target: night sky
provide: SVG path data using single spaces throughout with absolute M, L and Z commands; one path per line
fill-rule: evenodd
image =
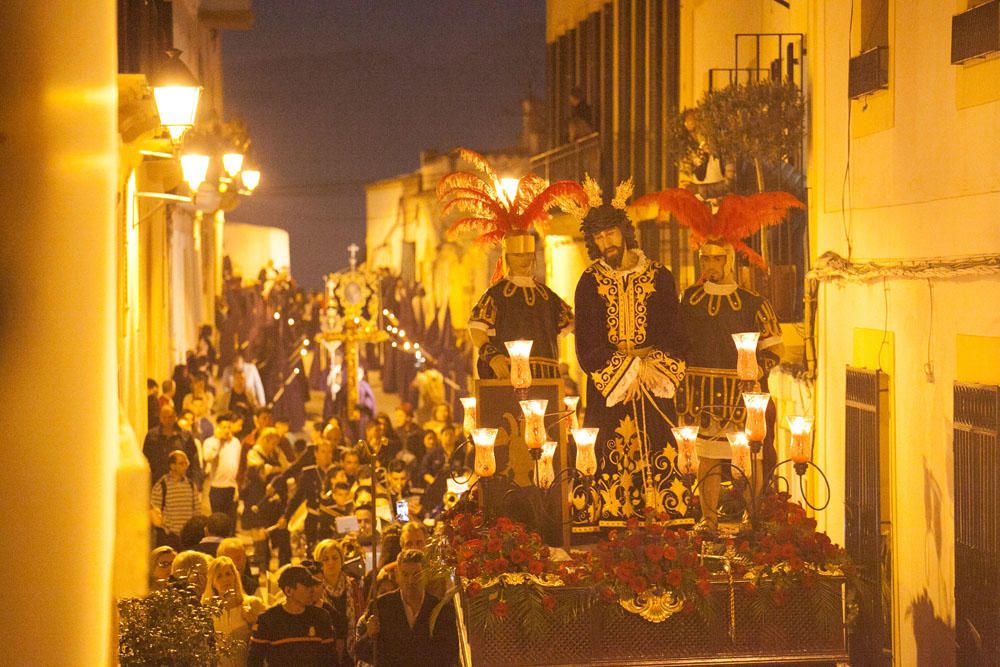
M 290 231 L 292 274 L 301 285 L 319 288 L 323 274 L 346 266 L 346 245 L 364 242 L 364 183 L 416 170 L 423 149 L 447 150 L 461 145 L 480 150 L 516 145 L 520 124 L 518 101 L 531 87 L 538 97 L 545 91 L 545 1 L 386 0 L 381 2 L 255 0 L 256 25 L 251 31 L 224 33 L 224 100 L 226 117 L 240 116 L 248 125 L 262 173 L 262 186 L 229 216 L 233 221 L 281 227 Z

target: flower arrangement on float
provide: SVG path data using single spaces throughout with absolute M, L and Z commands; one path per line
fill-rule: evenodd
M 844 577 L 851 591 L 856 571 L 845 551 L 816 529 L 816 520 L 808 516 L 801 505 L 790 502 L 788 493 L 775 493 L 762 499 L 760 531 L 748 530 L 720 541 L 706 541 L 700 533 L 665 524 L 665 516 L 632 517 L 623 528 L 611 531 L 589 551 L 572 551 L 567 559 L 553 560 L 553 551 L 537 535 L 518 522 L 502 516 L 488 522 L 479 511 L 455 512 L 445 518 L 445 537 L 449 547 L 442 553 L 459 578 L 470 609 L 470 622 L 493 623 L 515 621 L 527 629 L 536 624 L 552 625 L 561 610 L 565 614 L 579 613 L 579 608 L 560 608 L 603 602 L 657 623 L 677 613 L 693 612 L 711 616 L 710 598 L 722 588 L 738 589 L 758 607 L 781 607 L 794 595 L 808 596 L 822 577 Z M 561 603 L 569 598 L 559 594 L 570 589 L 587 594 L 574 596 L 572 604 Z

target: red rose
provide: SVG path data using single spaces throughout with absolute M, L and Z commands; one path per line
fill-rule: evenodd
M 568 571 L 562 576 L 564 583 L 568 586 L 574 586 L 579 584 L 581 580 L 581 576 L 575 571 Z
M 792 556 L 788 562 L 790 569 L 795 572 L 801 571 L 804 567 L 804 561 L 797 556 Z
M 659 536 L 664 533 L 664 528 L 661 524 L 653 523 L 646 527 L 650 535 Z
M 667 576 L 667 582 L 671 587 L 675 588 L 679 588 L 682 583 L 682 574 L 680 569 L 674 568 L 670 570 Z
M 635 530 L 639 528 L 640 523 L 638 518 L 633 516 L 627 520 L 626 527 L 630 530 Z
M 486 545 L 486 551 L 489 553 L 499 553 L 502 548 L 502 542 L 498 539 L 494 538 L 489 540 Z
M 528 560 L 528 553 L 522 549 L 516 548 L 510 553 L 511 561 L 515 564 L 522 564 Z
M 640 576 L 636 576 L 630 580 L 629 585 L 631 589 L 634 593 L 639 594 L 645 591 L 648 587 L 648 583 L 645 577 Z
M 664 550 L 659 544 L 649 544 L 645 546 L 644 553 L 647 559 L 652 562 L 658 562 L 664 555 Z
M 495 616 L 500 617 L 505 617 L 508 610 L 508 606 L 506 602 L 501 600 L 496 603 L 491 607 L 491 611 Z
M 494 564 L 497 572 L 504 572 L 508 571 L 510 564 L 508 560 L 504 558 L 499 558 L 494 561 Z
M 677 549 L 672 545 L 668 545 L 663 549 L 665 558 L 672 561 L 677 558 Z
M 642 543 L 642 537 L 637 534 L 631 534 L 626 537 L 624 543 L 627 548 L 633 550 L 637 549 Z
M 540 575 L 544 570 L 544 564 L 542 561 L 533 559 L 529 562 L 528 567 L 528 571 L 532 574 L 536 575 Z
M 481 569 L 478 563 L 466 563 L 465 571 L 466 571 L 465 576 L 470 579 L 478 578 L 481 574 Z
M 477 582 L 473 581 L 468 584 L 465 589 L 466 595 L 471 598 L 476 597 L 482 590 L 482 586 Z
M 557 606 L 557 601 L 555 597 L 551 595 L 544 595 L 541 600 L 543 608 L 547 611 L 551 611 Z

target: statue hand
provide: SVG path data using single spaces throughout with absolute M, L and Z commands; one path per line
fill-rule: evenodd
M 489 365 L 498 379 L 508 379 L 510 376 L 510 359 L 502 355 L 496 355 L 489 363 Z

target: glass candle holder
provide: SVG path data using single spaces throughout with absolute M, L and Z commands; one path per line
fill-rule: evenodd
M 540 488 L 547 489 L 551 486 L 555 478 L 554 468 L 553 466 L 554 456 L 557 445 L 556 441 L 547 441 L 542 445 L 541 452 L 541 456 L 539 462 L 537 483 Z
M 811 434 L 814 422 L 813 417 L 797 416 L 788 416 L 786 419 L 791 435 L 791 439 L 789 453 L 789 458 L 796 464 L 804 464 L 809 462 L 811 457 Z
M 528 449 L 539 449 L 547 439 L 544 421 L 545 413 L 549 400 L 533 399 L 519 401 L 524 417 L 524 439 Z
M 739 380 L 744 381 L 755 381 L 758 377 L 759 371 L 756 356 L 756 351 L 759 338 L 759 332 L 747 332 L 732 334 L 738 352 L 737 367 L 737 375 Z
M 680 474 L 685 475 L 691 475 L 696 474 L 699 466 L 699 462 L 696 449 L 696 442 L 699 430 L 699 426 L 684 426 L 680 427 L 675 427 L 671 429 L 677 443 L 678 453 L 677 464 Z
M 746 420 L 745 431 L 749 441 L 762 442 L 766 436 L 767 430 L 765 415 L 770 398 L 770 394 L 765 392 L 746 392 L 742 394 L 746 409 Z
M 478 418 L 477 399 L 474 397 L 463 397 L 460 400 L 464 410 L 463 417 L 463 430 L 466 436 L 470 437 L 473 430 L 477 428 L 478 424 Z
M 599 429 L 595 428 L 580 428 L 573 429 L 572 433 L 576 447 L 576 468 L 583 475 L 588 476 L 592 476 L 596 473 L 597 465 L 595 450 L 595 444 Z
M 579 396 L 565 396 L 563 402 L 566 410 L 570 412 L 569 416 L 570 420 L 570 429 L 579 428 L 578 415 L 577 411 L 580 398 Z
M 516 389 L 526 389 L 530 387 L 532 383 L 532 379 L 529 361 L 533 341 L 529 340 L 516 340 L 505 342 L 511 361 L 510 376 L 511 385 Z
M 742 476 L 751 472 L 751 452 L 747 435 L 744 431 L 728 432 L 727 437 L 731 446 L 731 456 L 732 472 L 734 476 Z
M 499 430 L 495 428 L 476 428 L 471 432 L 475 450 L 474 470 L 478 476 L 487 478 L 493 476 L 496 471 L 496 464 L 494 452 L 495 441 Z

